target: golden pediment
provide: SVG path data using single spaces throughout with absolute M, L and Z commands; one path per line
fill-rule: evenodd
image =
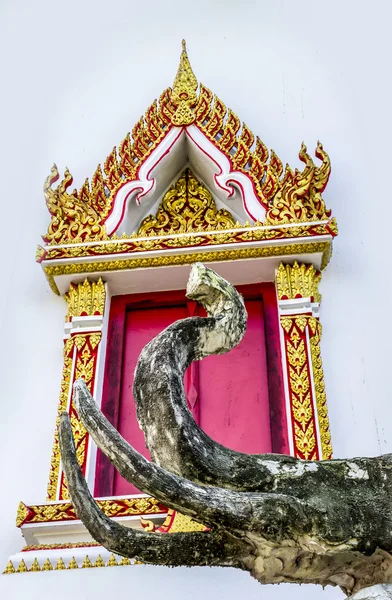
M 111 239 L 116 231 L 106 227 L 119 191 L 128 183 L 139 179 L 141 167 L 173 129 L 196 127 L 205 139 L 212 143 L 230 165 L 230 172 L 245 174 L 250 181 L 256 200 L 266 213 L 263 225 L 279 225 L 330 220 L 332 212 L 327 209 L 321 195 L 328 181 L 331 169 L 330 159 L 319 142 L 315 154 L 321 162 L 316 166 L 303 143 L 298 157 L 305 165 L 302 171 L 285 166 L 273 150 L 269 151 L 264 143 L 216 96 L 202 84 L 199 85 L 190 64 L 184 43 L 179 66 L 172 88 L 167 88 L 151 106 L 117 148 L 113 149 L 102 166 L 98 166 L 91 180 L 86 179 L 80 190 L 68 191 L 73 181 L 68 169 L 57 188 L 52 187 L 59 178 L 59 172 L 55 164 L 45 183 L 44 190 L 47 206 L 52 218 L 47 233 L 43 237 L 45 244 L 77 243 Z

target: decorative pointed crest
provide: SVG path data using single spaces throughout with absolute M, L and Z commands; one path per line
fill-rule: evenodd
M 172 103 L 178 107 L 172 119 L 173 124 L 178 126 L 191 124 L 196 119 L 191 108 L 197 102 L 197 91 L 198 83 L 190 64 L 186 49 L 186 42 L 182 39 L 182 51 L 179 65 L 173 85 L 172 94 Z

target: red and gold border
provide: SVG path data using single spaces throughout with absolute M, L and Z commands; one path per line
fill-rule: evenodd
M 45 199 L 51 218 L 47 233 L 43 237 L 45 244 L 63 244 L 103 240 L 108 239 L 105 223 L 112 210 L 118 190 L 127 183 L 138 179 L 142 165 L 173 128 L 195 126 L 223 154 L 230 165 L 230 170 L 244 173 L 250 180 L 258 200 L 267 212 L 264 225 L 280 225 L 313 221 L 328 221 L 332 212 L 327 209 L 321 195 L 327 185 L 331 170 L 330 159 L 319 142 L 315 154 L 321 163 L 316 166 L 302 143 L 298 158 L 305 164 L 303 171 L 293 170 L 287 165 L 285 169 L 282 162 L 273 150 L 269 151 L 263 142 L 216 96 L 207 88 L 198 82 L 193 72 L 184 45 L 177 74 L 172 88 L 165 89 L 158 102 L 156 100 L 118 147 L 113 149 L 104 163 L 103 170 L 99 164 L 90 182 L 88 178 L 79 191 L 67 192 L 72 183 L 72 175 L 66 170 L 63 179 L 55 190 L 51 187 L 59 178 L 59 173 L 55 164 L 44 186 Z
M 308 323 L 310 336 L 310 350 L 315 393 L 317 410 L 317 414 L 320 436 L 322 454 L 321 458 L 326 459 L 332 458 L 332 447 L 326 396 L 320 344 L 322 327 L 318 319 L 309 319 Z
M 215 245 L 286 239 L 323 236 L 327 235 L 333 237 L 337 236 L 337 227 L 335 217 L 327 221 L 315 223 L 300 223 L 294 227 L 264 227 L 259 224 L 235 226 L 229 229 L 214 231 L 202 230 L 197 232 L 177 235 L 168 235 L 144 237 L 133 235 L 118 239 L 114 237 L 109 241 L 103 241 L 99 243 L 89 243 L 85 244 L 77 243 L 61 246 L 52 245 L 44 247 L 38 246 L 37 255 L 37 262 L 49 261 L 53 260 L 126 254 L 160 250 L 170 250 L 176 248 L 191 248 L 196 246 L 201 247 Z
M 256 258 L 282 257 L 290 255 L 307 254 L 322 254 L 321 268 L 325 268 L 329 262 L 332 250 L 332 241 L 321 241 L 314 239 L 300 243 L 296 240 L 289 244 L 271 246 L 267 245 L 248 247 L 226 248 L 201 252 L 167 253 L 159 255 L 153 252 L 149 255 L 139 256 L 132 258 L 111 258 L 97 262 L 81 262 L 72 261 L 51 265 L 50 262 L 43 265 L 44 271 L 51 289 L 57 294 L 59 293 L 55 278 L 62 275 L 91 274 L 156 267 L 163 267 L 179 265 L 189 265 L 199 261 L 204 263 Z
M 83 333 L 73 332 L 64 343 L 64 362 L 58 411 L 47 491 L 47 501 L 69 499 L 66 483 L 60 468 L 60 455 L 58 435 L 58 426 L 60 414 L 65 411 L 69 412 L 75 441 L 78 460 L 84 473 L 86 466 L 89 435 L 79 420 L 71 399 L 73 382 L 79 378 L 83 378 L 89 388 L 93 393 L 96 372 L 99 346 L 102 336 L 100 331 L 85 332 L 85 327 Z M 68 311 L 65 322 L 71 322 L 76 317 L 103 315 L 105 299 L 105 288 L 101 279 L 97 282 L 90 282 L 86 279 L 83 283 L 77 285 L 71 284 L 69 293 L 65 295 L 68 305 Z
M 48 523 L 71 521 L 78 519 L 73 506 L 70 502 L 63 502 L 28 506 L 20 502 L 17 512 L 16 522 L 17 528 L 27 524 Z M 98 499 L 97 504 L 108 517 L 122 517 L 161 514 L 166 514 L 167 508 L 151 497 L 145 497 L 139 498 L 130 497 L 128 498 Z
M 276 277 L 276 285 L 280 311 L 280 323 L 282 328 L 283 364 L 287 377 L 289 416 L 292 430 L 293 452 L 296 457 L 308 460 L 328 459 L 332 457 L 332 449 L 320 348 L 321 328 L 318 317 L 313 314 L 313 308 L 318 308 L 321 297 L 317 288 L 322 275 L 312 265 L 302 264 L 295 262 L 293 266 L 280 264 Z M 293 305 L 291 300 L 305 300 Z

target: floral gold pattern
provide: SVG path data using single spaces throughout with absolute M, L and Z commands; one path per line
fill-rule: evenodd
M 218 262 L 252 258 L 293 255 L 304 253 L 311 254 L 322 253 L 322 261 L 321 268 L 325 267 L 329 261 L 331 253 L 331 242 L 327 241 L 311 241 L 302 243 L 290 243 L 278 246 L 267 246 L 217 250 L 200 252 L 175 254 L 167 254 L 159 256 L 154 255 L 150 256 L 111 260 L 90 263 L 72 262 L 54 266 L 48 265 L 43 267 L 49 283 L 55 293 L 59 293 L 54 277 L 65 274 L 69 275 L 128 270 L 139 268 L 192 264 L 196 262 Z
M 59 416 L 62 412 L 67 410 L 68 400 L 70 392 L 71 378 L 73 358 L 74 338 L 70 338 L 65 342 L 63 351 L 64 359 L 59 401 L 58 408 L 58 415 L 56 419 L 56 423 L 52 453 L 48 485 L 47 488 L 47 499 L 48 501 L 56 499 L 60 464 L 60 455 L 58 435 Z
M 100 277 L 97 282 L 91 282 L 87 279 L 82 283 L 77 284 L 71 283 L 70 285 L 69 292 L 64 296 L 68 305 L 68 312 L 66 318 L 67 321 L 71 321 L 73 317 L 77 316 L 98 315 L 103 315 L 104 311 L 106 294 L 104 283 Z
M 63 179 L 55 190 L 51 187 L 59 178 L 59 171 L 54 163 L 50 174 L 45 181 L 44 191 L 47 207 L 51 215 L 51 220 L 47 233 L 43 238 L 46 243 L 53 243 L 70 242 L 76 238 L 84 241 L 91 238 L 101 237 L 105 232 L 105 228 L 102 222 L 104 215 L 108 214 L 108 205 L 103 188 L 99 190 L 99 197 L 91 195 L 87 181 L 78 195 L 75 191 L 70 194 L 66 191 L 73 182 L 72 174 L 66 169 Z M 98 210 L 103 203 L 103 211 Z
M 92 334 L 75 335 L 70 338 L 74 343 L 76 349 L 74 357 L 74 380 L 82 377 L 90 390 L 93 392 L 98 351 L 98 345 L 101 339 L 101 333 L 90 333 Z M 89 435 L 79 419 L 72 401 L 70 404 L 69 411 L 78 461 L 84 473 L 86 465 Z M 69 498 L 69 496 L 64 474 L 60 473 L 60 486 L 59 499 L 63 500 Z
M 22 502 L 20 502 L 18 506 L 16 520 L 16 526 L 19 527 L 23 523 L 24 523 L 29 515 L 29 510 L 27 506 Z
M 22 548 L 21 552 L 26 552 L 46 550 L 76 549 L 81 548 L 87 548 L 100 546 L 99 542 L 90 541 L 88 542 L 72 542 L 68 543 L 48 544 L 39 544 L 27 545 Z
M 332 448 L 328 414 L 327 403 L 325 388 L 320 345 L 322 327 L 318 319 L 314 318 L 309 318 L 310 344 L 310 349 L 317 409 L 317 414 L 319 426 L 322 454 L 322 459 L 326 460 L 332 458 Z
M 280 263 L 276 277 L 276 282 L 277 292 L 279 300 L 302 298 L 306 298 L 310 297 L 313 302 L 321 302 L 321 296 L 318 290 L 318 286 L 321 279 L 321 273 L 315 269 L 313 265 L 299 264 L 295 261 L 293 265 Z
M 69 411 L 74 435 L 79 463 L 84 471 L 86 465 L 88 445 L 88 433 L 79 421 L 77 414 L 70 399 L 71 395 L 71 387 L 74 380 L 80 377 L 84 379 L 89 388 L 93 390 L 98 352 L 98 348 L 101 338 L 101 332 L 94 332 L 81 334 L 73 334 L 64 342 L 64 362 L 59 403 L 52 454 L 48 487 L 47 492 L 47 500 L 52 501 L 58 499 L 68 499 L 68 492 L 63 475 L 60 471 L 60 456 L 58 436 L 59 415 L 64 411 Z M 105 299 L 105 289 L 102 280 L 95 282 L 90 282 L 86 279 L 82 284 L 71 284 L 69 292 L 65 295 L 68 305 L 68 312 L 65 321 L 69 321 L 75 316 L 103 314 Z
M 198 83 L 191 67 L 184 41 L 178 69 L 172 89 L 168 88 L 160 95 L 159 102 L 154 101 L 132 130 L 132 135 L 128 133 L 117 149 L 113 149 L 104 163 L 104 167 L 98 166 L 91 180 L 87 179 L 79 191 L 67 191 L 72 183 L 72 177 L 68 170 L 55 190 L 52 186 L 59 178 L 59 172 L 55 164 L 45 183 L 44 192 L 47 205 L 51 218 L 47 233 L 43 238 L 47 245 L 76 243 L 109 239 L 106 232 L 105 222 L 112 208 L 115 196 L 120 188 L 127 183 L 136 180 L 141 166 L 173 127 L 194 125 L 226 156 L 232 170 L 244 173 L 250 178 L 259 201 L 267 211 L 264 225 L 329 221 L 331 213 L 326 207 L 321 195 L 327 184 L 331 170 L 330 160 L 321 143 L 317 144 L 315 155 L 321 162 L 316 166 L 303 143 L 298 156 L 304 164 L 304 170 L 293 170 L 288 166 L 284 169 L 281 160 L 273 151 L 269 152 L 264 144 L 232 111 L 227 109 L 223 102 L 206 87 Z M 42 259 L 43 250 L 39 250 L 38 260 Z M 337 229 L 335 220 L 333 226 L 335 236 Z
M 315 418 L 312 403 L 312 396 L 310 368 L 310 362 L 307 353 L 305 329 L 307 325 L 307 317 L 281 317 L 281 325 L 284 331 L 285 346 L 289 387 L 291 417 L 294 445 L 294 455 L 299 458 L 316 461 L 319 457 L 316 437 Z
M 321 359 L 320 354 L 320 325 L 317 319 L 310 315 L 292 315 L 279 318 L 284 332 L 284 343 L 287 368 L 292 429 L 293 427 L 294 453 L 296 457 L 308 460 L 331 459 L 332 452 Z M 319 448 L 316 433 L 317 424 L 320 432 L 321 448 Z M 316 398 L 313 398 L 312 377 L 314 382 Z M 307 332 L 310 340 L 310 355 L 307 344 Z
M 207 227 L 216 230 L 232 229 L 236 224 L 230 212 L 224 209 L 217 210 L 213 197 L 209 191 L 193 174 L 188 167 L 178 179 L 176 183 L 164 196 L 156 216 L 150 215 L 143 220 L 137 233 L 138 237 L 153 236 L 204 231 Z
M 164 522 L 160 527 L 155 530 L 159 533 L 168 533 L 189 532 L 193 532 L 208 531 L 207 527 L 188 516 L 182 514 L 169 508 L 167 516 Z
M 177 126 L 187 126 L 194 122 L 195 116 L 192 107 L 195 106 L 197 99 L 197 91 L 198 83 L 191 67 L 187 53 L 185 39 L 182 42 L 182 50 L 179 67 L 173 85 L 171 96 L 172 103 L 177 107 L 172 117 L 172 123 Z
M 275 226 L 264 227 L 256 223 L 252 226 L 248 224 L 241 225 L 236 223 L 224 230 L 219 230 L 206 222 L 195 231 L 189 231 L 185 233 L 175 233 L 155 235 L 149 233 L 147 228 L 143 233 L 149 237 L 141 237 L 137 234 L 117 238 L 113 236 L 111 240 L 104 240 L 99 244 L 74 244 L 66 246 L 50 246 L 40 252 L 38 262 L 47 264 L 50 260 L 65 259 L 72 259 L 93 256 L 103 256 L 113 254 L 125 254 L 158 250 L 167 250 L 173 248 L 182 248 L 198 246 L 220 245 L 253 241 L 271 241 L 281 239 L 311 237 L 326 236 L 333 237 L 333 219 L 317 224 L 301 224 L 297 226 Z
M 78 519 L 73 506 L 70 502 L 60 502 L 56 503 L 27 506 L 21 502 L 18 507 L 16 523 L 18 528 L 26 524 L 71 521 Z M 149 497 L 145 497 L 139 498 L 130 497 L 128 498 L 115 498 L 108 500 L 97 500 L 97 504 L 107 517 L 119 517 L 161 514 L 167 512 L 167 508 L 160 503 L 156 499 Z
M 331 172 L 331 166 L 329 156 L 324 150 L 322 144 L 318 142 L 315 154 L 322 162 L 320 167 L 316 166 L 307 152 L 306 147 L 303 143 L 299 155 L 300 160 L 305 163 L 305 169 L 301 172 L 297 170 L 293 171 L 287 165 L 283 178 L 278 180 L 276 192 L 270 200 L 270 207 L 267 213 L 265 224 L 275 224 L 324 220 L 328 219 L 331 215 L 331 211 L 326 209 L 325 203 L 321 196 L 321 192 L 325 189 Z

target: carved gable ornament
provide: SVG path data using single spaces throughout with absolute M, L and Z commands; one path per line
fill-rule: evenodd
M 142 222 L 137 232 L 139 237 L 150 236 L 157 236 L 167 234 L 198 232 L 228 229 L 235 227 L 233 216 L 225 209 L 218 210 L 211 194 L 207 188 L 193 175 L 188 167 L 174 185 L 165 195 L 156 215 L 149 215 Z
M 51 218 L 47 232 L 43 237 L 45 245 L 38 247 L 37 256 L 54 291 L 64 293 L 70 281 L 61 286 L 63 275 L 97 274 L 138 268 L 140 264 L 139 254 L 143 252 L 143 266 L 163 266 L 187 264 L 200 260 L 200 249 L 204 254 L 202 261 L 207 262 L 225 261 L 225 255 L 214 252 L 214 247 L 235 244 L 236 258 L 250 258 L 280 256 L 299 258 L 301 254 L 313 254 L 316 268 L 323 268 L 329 260 L 332 238 L 337 235 L 337 225 L 322 197 L 331 172 L 330 159 L 319 142 L 315 154 L 318 160 L 314 162 L 303 143 L 298 156 L 305 166 L 302 170 L 284 167 L 280 158 L 271 150 L 215 95 L 195 79 L 184 43 L 179 66 L 172 88 L 167 88 L 151 106 L 119 145 L 84 183 L 80 189 L 71 191 L 72 175 L 66 169 L 63 179 L 55 186 L 61 175 L 55 165 L 45 183 L 44 194 Z M 164 208 L 168 202 L 166 190 L 188 166 L 193 187 L 203 185 L 204 197 L 213 196 L 219 203 L 218 215 L 223 215 L 222 207 L 233 215 L 231 226 L 229 217 L 209 220 L 211 212 L 207 210 L 198 216 L 191 230 L 172 223 L 172 227 L 161 226 L 164 213 L 174 216 Z M 152 217 L 160 203 L 157 226 L 151 227 Z M 169 249 L 182 248 L 183 254 L 170 255 Z M 143 239 L 152 235 L 154 230 L 154 241 Z M 188 211 L 197 207 L 188 203 Z

